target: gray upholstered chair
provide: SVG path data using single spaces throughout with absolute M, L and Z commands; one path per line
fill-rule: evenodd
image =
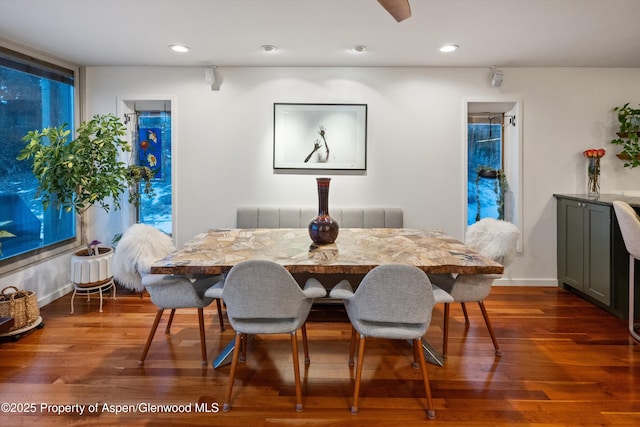
M 505 267 L 511 263 L 515 255 L 520 232 L 514 224 L 504 221 L 491 218 L 485 218 L 468 227 L 465 239 L 465 243 L 480 254 L 501 264 Z M 466 325 L 470 324 L 465 302 L 477 302 L 481 311 L 495 349 L 495 355 L 500 356 L 501 351 L 483 301 L 490 293 L 494 280 L 500 278 L 500 275 L 439 275 L 428 275 L 434 284 L 451 295 L 454 301 L 461 303 Z M 444 313 L 443 340 L 443 355 L 446 356 L 448 349 L 449 317 L 450 305 L 445 302 Z
M 158 308 L 156 316 L 138 364 L 143 365 L 164 310 L 168 308 L 172 310 L 164 333 L 169 334 L 175 311 L 179 308 L 198 308 L 202 360 L 204 366 L 207 362 L 203 308 L 209 305 L 214 299 L 203 296 L 205 291 L 223 278 L 222 276 L 206 276 L 193 281 L 184 276 L 150 274 L 150 269 L 152 264 L 168 255 L 174 248 L 171 238 L 161 231 L 149 225 L 143 224 L 134 224 L 128 228 L 122 236 L 115 251 L 113 265 L 114 278 L 125 287 L 141 292 L 145 287 L 153 302 Z M 218 298 L 218 313 L 221 331 L 224 327 L 221 306 Z
M 360 337 L 353 403 L 351 411 L 355 415 L 358 411 L 358 403 L 366 337 L 375 337 L 393 339 L 412 340 L 414 365 L 419 364 L 422 373 L 427 402 L 427 416 L 431 419 L 435 418 L 424 354 L 422 350 L 422 337 L 426 332 L 430 324 L 433 306 L 435 302 L 432 287 L 426 274 L 416 266 L 394 265 L 380 265 L 367 274 L 354 292 L 348 281 L 342 281 L 333 288 L 330 294 L 332 298 L 342 299 L 353 328 L 350 347 L 349 364 L 353 365 L 356 337 L 356 330 Z
M 316 279 L 309 279 L 302 290 L 287 270 L 279 264 L 264 260 L 249 260 L 237 264 L 228 273 L 224 281 L 210 289 L 206 294 L 213 297 L 221 297 L 225 303 L 229 321 L 236 334 L 234 352 L 230 371 L 228 388 L 222 411 L 229 411 L 231 407 L 231 395 L 240 353 L 245 357 L 247 335 L 264 334 L 290 334 L 291 338 L 296 394 L 296 411 L 303 411 L 298 356 L 297 330 L 302 329 L 305 363 L 309 363 L 308 349 L 305 324 L 314 299 L 326 296 L 326 289 Z
M 629 333 L 636 341 L 640 341 L 640 335 L 636 332 L 635 319 L 635 308 L 634 304 L 635 296 L 635 260 L 640 258 L 640 219 L 634 209 L 628 203 L 621 201 L 614 201 L 613 205 L 627 251 L 629 252 L 629 305 L 628 309 Z

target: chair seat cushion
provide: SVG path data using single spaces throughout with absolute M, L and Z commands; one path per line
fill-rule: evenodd
M 364 320 L 359 320 L 354 322 L 353 322 L 355 329 L 360 333 L 368 337 L 376 337 L 392 339 L 414 339 L 422 337 L 426 332 L 425 324 L 375 322 Z
M 248 334 L 277 334 L 292 333 L 301 327 L 305 319 L 299 320 L 295 318 L 236 318 L 233 319 L 233 327 L 236 332 Z

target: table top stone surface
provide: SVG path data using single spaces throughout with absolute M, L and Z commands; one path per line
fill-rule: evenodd
M 197 235 L 178 250 L 152 266 L 151 272 L 162 274 L 216 274 L 228 272 L 236 263 L 251 259 L 261 259 L 274 261 L 282 265 L 292 273 L 309 273 L 328 274 L 333 273 L 364 274 L 379 265 L 392 263 L 414 265 L 429 273 L 488 274 L 500 274 L 504 271 L 502 265 L 483 257 L 472 249 L 440 230 L 432 229 L 365 228 L 341 229 L 335 243 L 319 246 L 312 242 L 306 228 L 294 229 L 280 228 L 276 229 L 214 229 Z

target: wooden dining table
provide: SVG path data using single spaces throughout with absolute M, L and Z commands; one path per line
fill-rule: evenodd
M 151 274 L 177 274 L 191 276 L 214 275 L 228 272 L 237 263 L 247 260 L 269 260 L 284 266 L 291 274 L 334 275 L 363 275 L 377 266 L 385 264 L 404 264 L 416 266 L 429 274 L 502 274 L 504 266 L 481 255 L 466 245 L 438 229 L 384 228 L 341 228 L 335 243 L 319 245 L 311 241 L 307 228 L 259 228 L 254 229 L 213 229 L 197 235 L 165 258 L 154 263 L 151 268 Z M 430 362 L 443 366 L 443 357 L 423 339 L 423 347 Z M 213 366 L 217 367 L 225 363 L 234 348 L 231 344 L 214 361 Z

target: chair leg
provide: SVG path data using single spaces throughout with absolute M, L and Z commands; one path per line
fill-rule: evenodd
M 352 327 L 352 331 L 350 343 L 350 351 L 348 363 L 350 367 L 353 367 L 354 365 L 355 343 L 356 345 L 356 332 L 355 328 Z
M 353 404 L 351 408 L 351 413 L 355 415 L 358 413 L 358 404 L 359 394 L 362 372 L 364 352 L 365 342 L 365 337 L 361 334 L 359 349 L 355 383 Z
M 449 325 L 449 321 L 450 303 L 444 303 L 443 326 L 443 351 L 442 353 L 443 357 L 446 357 L 448 349 L 448 343 Z
M 171 309 L 170 315 L 169 317 L 165 331 L 165 334 L 170 334 L 170 328 L 172 324 L 176 309 Z
M 220 328 L 221 333 L 222 331 L 223 333 L 225 329 L 224 326 L 224 322 L 221 304 L 219 297 L 216 301 L 218 316 Z
M 459 304 L 461 304 L 461 308 L 462 308 L 465 320 L 465 325 L 467 326 L 471 325 L 470 324 L 468 313 L 466 308 L 466 304 L 463 302 Z
M 160 308 L 157 311 L 154 321 L 149 334 L 142 354 L 138 362 L 138 365 L 141 366 L 143 365 L 145 360 L 152 341 L 163 313 L 164 309 Z
M 207 356 L 206 343 L 205 334 L 204 315 L 203 308 L 198 308 L 199 329 L 200 331 L 201 350 L 202 358 L 202 366 L 207 366 Z
M 422 343 L 421 341 L 417 346 L 414 339 L 413 346 L 413 363 L 412 365 L 413 369 L 418 369 L 420 365 L 419 366 L 420 351 L 422 347 Z M 421 356 L 424 357 L 424 355 Z
M 433 405 L 431 391 L 428 376 L 424 355 L 420 355 L 423 357 L 419 357 L 419 363 L 422 373 L 426 396 L 427 402 L 427 415 L 429 419 L 435 419 L 435 411 Z M 413 341 L 414 349 L 421 348 L 422 343 L 420 339 L 414 339 Z
M 291 340 L 293 361 L 294 375 L 295 380 L 296 398 L 296 411 L 300 413 L 303 409 L 301 387 L 299 367 L 299 359 L 298 352 L 297 335 L 295 330 L 291 334 Z
M 478 301 L 479 305 L 487 327 L 495 349 L 495 356 L 501 356 L 501 351 L 498 344 L 495 334 L 490 321 L 483 301 Z
M 223 406 L 223 412 L 227 412 L 231 410 L 231 406 L 230 402 L 231 398 L 233 385 L 235 378 L 239 355 L 241 351 L 237 351 L 241 348 L 242 342 L 242 333 L 236 333 L 235 342 L 235 351 L 234 349 L 232 360 L 229 377 L 229 382 L 227 390 L 227 394 Z
M 310 364 L 310 360 L 308 348 L 308 341 L 307 336 L 306 323 L 303 323 L 302 328 L 301 326 L 303 342 L 303 347 L 305 359 L 304 364 L 305 362 L 305 366 Z
M 629 333 L 636 341 L 640 342 L 640 335 L 636 332 L 635 315 L 635 259 L 633 255 L 630 255 L 629 262 L 629 287 L 628 310 L 628 327 Z
M 242 334 L 241 347 L 240 346 L 241 353 L 239 359 L 242 363 L 246 361 L 246 353 L 247 349 L 248 335 L 246 334 Z

